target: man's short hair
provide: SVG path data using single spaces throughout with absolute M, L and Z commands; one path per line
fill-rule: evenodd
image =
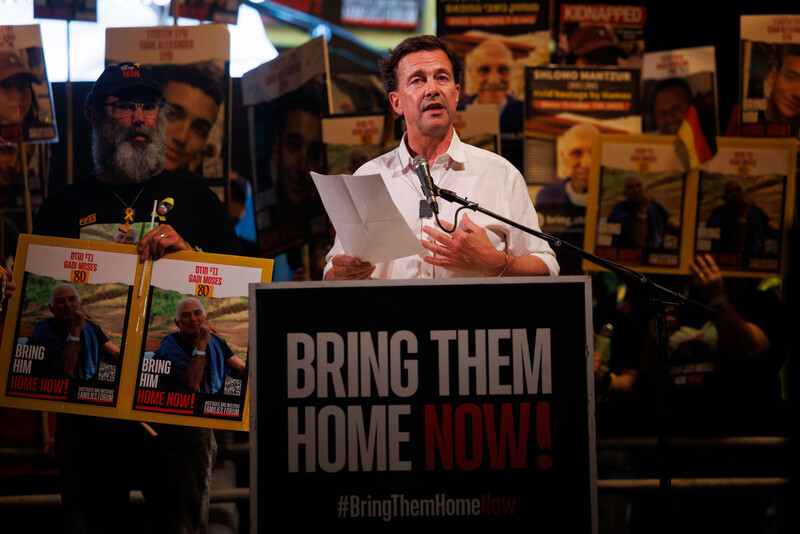
M 154 65 L 151 68 L 162 89 L 170 82 L 184 83 L 201 91 L 209 96 L 218 106 L 222 104 L 224 97 L 223 81 L 225 77 L 223 69 L 213 61 L 203 61 L 187 64 Z
M 677 77 L 674 77 L 661 80 L 655 85 L 653 92 L 653 100 L 655 96 L 662 91 L 669 88 L 677 87 L 683 90 L 687 98 L 687 102 L 692 103 L 692 92 L 690 86 L 683 78 Z
M 50 304 L 51 308 L 55 303 L 55 295 L 58 289 L 69 288 L 77 297 L 80 302 L 80 295 L 77 290 L 72 284 L 68 283 L 64 283 L 57 285 L 51 290 L 50 299 Z
M 188 297 L 181 300 L 176 306 L 175 319 L 179 321 L 180 315 L 180 311 L 184 304 L 188 302 L 192 302 L 198 304 L 203 311 L 205 317 L 206 313 L 205 309 L 201 302 L 196 298 L 192 297 Z
M 451 63 L 455 83 L 461 84 L 464 69 L 463 61 L 449 42 L 433 35 L 421 35 L 407 38 L 389 52 L 389 56 L 379 59 L 379 66 L 382 82 L 388 94 L 397 90 L 397 67 L 402 58 L 409 54 L 422 51 L 432 51 L 441 50 L 447 55 Z
M 779 47 L 777 54 L 775 56 L 776 62 L 775 66 L 775 70 L 778 71 L 781 69 L 783 64 L 788 56 L 800 56 L 800 44 L 784 44 Z

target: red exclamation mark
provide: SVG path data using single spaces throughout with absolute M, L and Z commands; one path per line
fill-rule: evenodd
M 549 402 L 537 402 L 537 408 L 536 419 L 537 441 L 540 450 L 550 449 L 552 444 L 552 439 L 550 423 Z M 552 457 L 548 454 L 541 454 L 536 461 L 540 469 L 551 469 L 553 462 Z
M 69 390 L 69 385 L 68 387 L 69 379 L 68 377 L 64 382 L 64 390 L 65 396 Z
M 191 402 L 190 406 L 192 410 L 194 409 L 195 395 L 196 394 L 192 393 L 191 398 Z

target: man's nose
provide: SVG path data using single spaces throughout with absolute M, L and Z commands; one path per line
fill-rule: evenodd
M 427 95 L 433 95 L 438 94 L 438 88 L 435 82 L 435 80 L 431 79 L 426 82 L 425 88 L 426 94 Z
M 188 140 L 190 130 L 190 126 L 188 121 L 174 121 L 168 124 L 168 137 L 175 141 L 185 144 Z
M 132 119 L 134 123 L 144 123 L 145 121 L 145 117 L 144 112 L 141 106 L 135 106 Z

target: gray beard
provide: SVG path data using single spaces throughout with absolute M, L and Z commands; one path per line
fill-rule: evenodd
M 92 145 L 95 171 L 107 181 L 116 184 L 133 184 L 142 183 L 163 170 L 165 165 L 166 133 L 166 118 L 160 113 L 155 129 L 150 129 L 143 125 L 135 125 L 121 132 L 107 119 L 99 122 L 92 132 Z M 143 135 L 147 141 L 141 142 L 132 140 L 137 135 Z

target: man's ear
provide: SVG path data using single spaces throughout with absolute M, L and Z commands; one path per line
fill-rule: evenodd
M 403 110 L 400 101 L 399 97 L 396 92 L 389 92 L 389 100 L 391 105 L 393 109 L 398 115 L 403 116 Z
M 95 109 L 91 107 L 87 107 L 85 110 L 85 115 L 87 119 L 93 127 L 97 127 L 97 118 L 95 115 Z
M 775 78 L 777 74 L 777 69 L 774 67 L 772 67 L 765 78 L 765 81 L 768 85 L 773 86 L 775 81 Z

